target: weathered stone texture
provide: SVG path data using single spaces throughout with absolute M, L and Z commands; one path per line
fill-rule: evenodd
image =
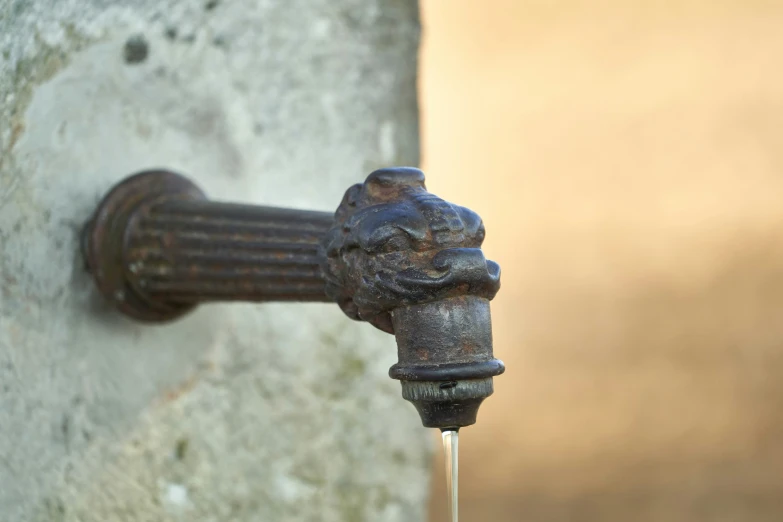
M 377 166 L 418 163 L 416 60 L 419 30 L 415 1 L 349 0 L 254 1 L 248 0 L 0 0 L 0 521 L 36 521 L 407 521 L 423 520 L 429 473 L 426 435 L 413 408 L 400 398 L 399 384 L 385 375 L 395 358 L 394 337 L 346 319 L 336 305 L 206 305 L 184 320 L 165 326 L 139 326 L 106 309 L 94 291 L 78 254 L 78 231 L 103 193 L 124 175 L 157 165 L 188 173 L 212 198 L 328 210 L 336 208 L 345 189 Z

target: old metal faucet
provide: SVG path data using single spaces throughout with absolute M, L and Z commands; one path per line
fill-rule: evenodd
M 504 372 L 504 364 L 493 356 L 489 302 L 499 289 L 499 265 L 485 259 L 481 248 L 485 229 L 477 213 L 444 201 L 426 191 L 423 173 L 416 168 L 389 168 L 372 172 L 364 183 L 349 187 L 335 214 L 209 201 L 201 190 L 184 176 L 163 170 L 147 171 L 125 178 L 106 195 L 84 230 L 83 246 L 86 263 L 101 293 L 120 311 L 139 321 L 156 322 L 174 320 L 205 301 L 307 301 L 336 302 L 350 318 L 367 322 L 396 337 L 399 360 L 388 373 L 402 382 L 402 396 L 415 405 L 425 426 L 451 430 L 474 424 L 480 403 L 493 392 L 493 377 Z

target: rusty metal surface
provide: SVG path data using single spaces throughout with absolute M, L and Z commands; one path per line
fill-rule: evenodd
M 85 229 L 83 245 L 86 262 L 102 295 L 124 313 L 139 320 L 155 322 L 175 319 L 205 301 L 334 301 L 353 319 L 366 321 L 396 337 L 399 361 L 390 370 L 390 377 L 401 380 L 403 397 L 415 404 L 425 426 L 454 429 L 475 423 L 480 403 L 493 392 L 492 378 L 504 372 L 504 364 L 493 357 L 489 302 L 499 289 L 499 265 L 486 259 L 480 249 L 485 233 L 482 221 L 474 211 L 446 202 L 426 191 L 423 172 L 414 168 L 390 168 L 372 172 L 364 183 L 349 188 L 335 214 L 209 201 L 189 179 L 168 171 L 147 171 L 128 178 L 109 191 Z
M 148 171 L 128 177 L 112 188 L 104 198 L 83 230 L 82 239 L 82 249 L 86 265 L 94 280 L 98 289 L 105 299 L 126 315 L 138 320 L 154 322 L 174 319 L 192 310 L 196 303 L 156 302 L 134 290 L 128 278 L 129 272 L 123 261 L 124 248 L 127 235 L 131 232 L 130 223 L 137 210 L 162 198 L 198 201 L 206 198 L 201 190 L 184 177 L 164 171 Z
M 147 171 L 128 178 L 113 189 L 105 198 L 85 232 L 86 260 L 101 292 L 124 313 L 145 321 L 165 321 L 179 317 L 201 301 L 328 301 L 319 267 L 319 242 L 333 221 L 330 213 L 302 211 L 207 201 L 202 191 L 181 175 L 164 171 Z
M 390 376 L 403 381 L 403 395 L 417 407 L 425 426 L 452 428 L 473 424 L 481 401 L 493 392 L 491 378 L 504 372 L 503 363 L 493 357 L 489 303 L 500 287 L 500 269 L 496 263 L 486 260 L 480 248 L 486 233 L 480 217 L 471 210 L 444 201 L 426 190 L 423 172 L 414 168 L 390 168 L 373 172 L 364 183 L 349 188 L 336 214 L 335 224 L 325 238 L 323 263 L 328 295 L 335 300 L 349 317 L 366 321 L 396 336 L 399 362 L 390 369 Z
M 219 300 L 262 301 L 284 300 L 307 301 L 328 301 L 320 271 L 318 251 L 319 241 L 332 222 L 331 214 L 201 201 L 174 201 L 152 205 L 139 211 L 134 217 L 132 232 L 126 239 L 124 262 L 129 272 L 129 280 L 136 290 L 156 300 L 167 300 L 180 303 Z

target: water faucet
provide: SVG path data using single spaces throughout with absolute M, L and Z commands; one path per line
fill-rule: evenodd
M 474 424 L 480 403 L 493 392 L 493 377 L 504 372 L 504 364 L 493 356 L 489 302 L 499 289 L 499 265 L 485 259 L 480 247 L 484 238 L 484 224 L 475 212 L 439 199 L 426 190 L 423 172 L 414 168 L 401 167 L 376 170 L 362 183 L 349 187 L 335 214 L 210 201 L 194 183 L 182 175 L 163 170 L 145 171 L 126 178 L 109 191 L 84 229 L 82 247 L 86 264 L 101 294 L 121 312 L 134 319 L 152 323 L 174 320 L 206 301 L 301 301 L 336 302 L 347 315 L 396 336 L 398 360 L 388 375 L 402 382 L 402 396 L 416 407 L 424 426 L 452 430 Z

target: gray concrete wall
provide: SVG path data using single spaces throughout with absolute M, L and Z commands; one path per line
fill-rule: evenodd
M 429 474 L 427 436 L 413 408 L 400 398 L 399 385 L 385 375 L 395 358 L 394 338 L 349 320 L 333 305 L 211 305 L 172 325 L 138 326 L 107 309 L 96 295 L 78 254 L 78 231 L 103 193 L 124 175 L 158 165 L 189 174 L 213 197 L 255 203 L 332 210 L 346 188 L 377 166 L 418 163 L 416 92 L 417 6 L 412 0 L 134 0 L 0 0 L 0 521 L 422 521 Z

